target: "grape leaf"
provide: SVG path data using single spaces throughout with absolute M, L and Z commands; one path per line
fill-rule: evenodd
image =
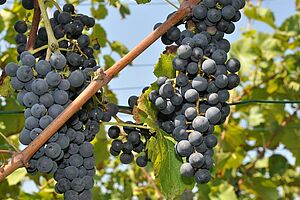
M 10 78 L 8 77 L 6 77 L 3 82 L 0 88 L 0 95 L 4 97 L 8 97 L 15 93 L 13 88 L 12 87 L 10 83 Z
M 8 114 L 1 114 L 0 117 L 0 122 L 4 124 L 2 124 L 4 129 L 0 131 L 6 136 L 9 136 L 20 132 L 24 126 L 24 120 L 25 122 L 24 116 L 22 113 L 10 114 L 12 113 Z M 15 98 L 6 98 L 5 101 L 6 101 L 6 105 L 4 106 L 0 106 L 0 110 L 3 111 L 18 111 L 23 110 L 23 107 L 18 104 Z
M 172 61 L 175 56 L 174 54 L 161 54 L 161 55 L 157 63 L 154 68 L 154 73 L 156 77 L 165 76 L 169 78 L 174 78 L 175 76 L 175 71 L 172 64 Z
M 122 57 L 127 54 L 129 50 L 128 49 L 125 45 L 118 41 L 114 41 L 111 43 L 110 44 L 111 49 L 117 53 Z
M 22 182 L 22 180 L 27 173 L 26 169 L 24 168 L 20 168 L 16 170 L 13 173 L 7 177 L 7 179 L 9 186 L 15 185 L 19 183 L 21 180 Z
M 269 170 L 270 174 L 272 177 L 276 174 L 283 175 L 286 171 L 288 168 L 288 163 L 287 159 L 283 156 L 278 154 L 273 154 L 269 159 Z
M 96 39 L 97 37 L 98 41 L 98 42 L 101 47 L 105 47 L 107 41 L 107 37 L 106 32 L 103 28 L 103 27 L 98 24 L 96 24 L 93 29 L 92 33 L 91 34 L 91 39 Z
M 279 29 L 283 32 L 283 34 L 290 36 L 290 37 L 297 36 L 300 34 L 300 28 L 299 24 L 300 18 L 300 14 L 296 13 L 298 14 L 293 15 L 285 20 L 282 24 Z
M 275 19 L 273 12 L 268 8 L 264 8 L 256 6 L 251 5 L 244 8 L 244 14 L 249 18 L 257 20 L 263 22 L 267 24 L 276 30 Z
M 178 196 L 182 194 L 186 189 L 193 189 L 194 181 L 190 179 L 183 179 L 180 174 L 180 167 L 182 163 L 182 159 L 176 155 L 174 147 L 174 140 L 170 137 L 161 129 L 159 127 L 156 122 L 156 110 L 151 103 L 148 98 L 149 93 L 153 90 L 157 88 L 157 84 L 152 84 L 151 88 L 149 89 L 139 98 L 138 105 L 135 109 L 134 113 L 134 117 L 145 124 L 149 127 L 156 132 L 156 135 L 150 139 L 147 145 L 150 160 L 153 164 L 154 171 L 157 182 L 167 199 L 173 199 Z
M 91 7 L 91 12 L 94 18 L 95 17 L 97 19 L 103 19 L 107 16 L 108 12 L 104 4 L 99 4 L 97 10 L 95 7 Z
M 137 4 L 145 4 L 150 2 L 152 0 L 136 0 Z

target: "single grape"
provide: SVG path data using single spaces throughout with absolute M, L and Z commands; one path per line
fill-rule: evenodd
M 176 151 L 179 156 L 183 157 L 187 157 L 191 155 L 193 151 L 193 147 L 192 146 L 189 142 L 190 141 L 184 140 L 182 140 L 178 142 L 176 146 Z
M 190 89 L 186 91 L 184 95 L 185 99 L 189 102 L 193 103 L 197 101 L 199 98 L 199 93 L 194 89 Z
M 35 64 L 35 57 L 33 55 L 29 54 L 24 56 L 23 56 L 22 60 L 21 58 L 22 65 L 27 65 L 25 66 L 33 67 Z
M 193 120 L 192 125 L 194 129 L 200 132 L 205 132 L 209 127 L 209 123 L 207 118 L 202 116 L 198 116 Z
M 17 70 L 16 75 L 19 80 L 23 82 L 26 82 L 30 81 L 33 77 L 33 72 L 31 68 L 32 67 L 26 66 L 25 65 L 20 67 Z
M 166 83 L 162 85 L 159 90 L 159 93 L 162 97 L 167 98 L 171 98 L 174 94 L 174 89 L 172 85 L 173 84 L 167 83 Z
M 49 86 L 53 87 L 57 87 L 60 83 L 61 81 L 61 77 L 57 72 L 53 71 L 49 72 L 46 76 L 46 80 Z
M 92 144 L 88 142 L 84 142 L 84 143 L 80 145 L 79 150 L 80 155 L 81 155 L 85 158 L 89 157 L 93 155 L 93 146 Z
M 64 107 L 60 106 L 62 105 L 57 104 L 53 104 L 53 105 L 49 107 L 48 112 L 48 113 L 54 120 L 64 109 Z
M 208 86 L 208 83 L 206 79 L 200 76 L 195 77 L 192 81 L 192 87 L 199 92 L 202 92 L 206 90 Z
M 31 115 L 39 119 L 46 114 L 46 107 L 44 105 L 38 104 L 36 104 L 32 106 L 31 111 Z
M 121 163 L 126 164 L 128 164 L 132 162 L 134 158 L 133 154 L 131 153 L 123 153 L 120 155 L 120 159 Z
M 20 67 L 15 63 L 12 62 L 8 63 L 5 67 L 5 72 L 8 76 L 15 77 L 18 69 Z
M 71 73 L 68 80 L 69 80 L 71 86 L 76 88 L 82 86 L 82 85 L 84 82 L 84 74 L 80 71 L 82 70 L 76 70 L 72 72 Z
M 210 22 L 215 23 L 219 21 L 220 19 L 221 21 L 222 15 L 221 11 L 213 8 L 214 9 L 209 9 L 207 13 L 207 18 Z
M 180 168 L 180 172 L 181 176 L 188 178 L 192 177 L 194 174 L 194 170 L 191 164 L 189 163 L 183 163 Z
M 221 49 L 217 49 L 217 50 L 213 52 L 211 57 L 216 63 L 216 64 L 220 65 L 225 63 L 227 59 L 227 55 L 226 51 L 225 51 Z
M 35 66 L 35 69 L 39 75 L 44 76 L 46 76 L 51 70 L 51 66 L 48 61 L 43 60 L 39 60 Z
M 179 73 L 179 74 L 176 78 L 176 84 L 181 87 L 187 85 L 189 82 L 187 75 L 186 75 L 183 73 Z
M 138 158 L 137 156 L 136 163 L 139 167 L 145 167 L 147 164 L 148 160 L 147 156 L 139 156 Z
M 189 162 L 194 168 L 198 168 L 202 167 L 203 163 L 204 165 L 205 160 L 202 154 L 197 152 L 193 153 L 189 156 Z
M 197 111 L 195 107 L 190 107 L 185 110 L 185 115 L 186 119 L 190 120 L 190 121 L 194 119 L 197 115 Z
M 62 70 L 65 66 L 67 62 L 67 61 L 64 55 L 60 53 L 53 53 L 50 58 L 50 62 L 51 66 L 55 68 L 55 69 Z
M 177 54 L 179 58 L 183 59 L 187 59 L 191 57 L 192 55 L 192 48 L 188 45 L 181 45 L 177 50 Z
M 53 121 L 53 118 L 51 116 L 47 115 L 46 115 L 42 117 L 41 118 L 39 121 L 39 126 L 44 129 Z
M 192 11 L 193 12 L 193 16 L 198 19 L 200 19 L 200 20 L 205 18 L 207 14 L 207 7 L 203 5 L 198 5 L 194 7 Z
M 205 114 L 205 116 L 211 124 L 216 124 L 220 121 L 221 117 L 221 112 L 218 108 L 214 107 L 209 107 L 211 108 L 208 108 Z
M 240 68 L 240 64 L 239 60 L 238 60 L 234 58 L 231 58 L 227 61 L 226 66 L 227 70 L 232 73 L 238 72 Z
M 18 20 L 14 25 L 14 28 L 17 33 L 24 33 L 26 32 L 28 28 L 26 22 L 22 20 Z
M 120 128 L 116 126 L 111 126 L 108 130 L 108 136 L 113 139 L 115 139 L 119 137 L 120 133 Z
M 206 74 L 211 75 L 215 73 L 216 71 L 217 66 L 214 60 L 210 59 L 205 60 L 202 64 L 202 69 Z
M 217 137 L 213 134 L 209 134 L 211 135 L 207 135 L 204 139 L 205 143 L 208 148 L 212 148 L 216 146 L 217 144 Z
M 201 133 L 197 131 L 195 131 L 191 132 L 188 136 L 188 140 L 193 146 L 197 146 L 201 144 L 203 141 L 203 137 Z
M 210 172 L 208 170 L 204 169 L 199 169 L 195 174 L 195 179 L 196 183 L 200 184 L 204 184 L 209 182 L 211 178 Z

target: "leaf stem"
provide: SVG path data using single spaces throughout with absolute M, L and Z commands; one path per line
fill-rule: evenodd
M 177 10 L 179 9 L 179 7 L 169 0 L 165 0 L 166 2 L 172 6 Z
M 31 54 L 34 54 L 46 49 L 50 46 L 48 45 L 49 44 L 45 45 L 30 51 Z M 57 42 L 60 42 L 66 40 L 67 41 L 71 41 L 65 37 L 62 38 L 58 39 Z
M 61 14 L 62 10 L 58 3 L 54 0 L 47 0 L 44 2 L 48 2 L 54 5 Z
M 4 134 L 0 132 L 0 135 L 6 142 L 8 144 L 17 152 L 19 152 L 18 148 L 12 143 L 11 142 Z

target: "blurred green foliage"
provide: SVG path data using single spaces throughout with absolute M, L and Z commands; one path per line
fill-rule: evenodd
M 189 199 L 193 198 L 198 199 L 226 200 L 245 199 L 271 200 L 280 199 L 295 199 L 300 196 L 300 132 L 299 105 L 259 104 L 252 104 L 232 106 L 231 114 L 225 123 L 215 131 L 219 140 L 219 144 L 215 150 L 215 166 L 212 172 L 213 180 L 207 185 L 194 186 L 193 180 L 183 180 L 179 174 L 180 159 L 175 156 L 173 145 L 174 141 L 156 126 L 155 112 L 146 97 L 147 92 L 141 97 L 135 113 L 135 119 L 146 124 L 158 134 L 149 141 L 147 146 L 152 162 L 144 170 L 133 165 L 125 167 L 117 160 L 109 156 L 108 148 L 110 144 L 105 134 L 104 127 L 101 125 L 101 130 L 94 141 L 97 166 L 96 184 L 93 190 L 93 199 L 132 199 L 133 195 L 141 199 Z M 243 13 L 249 20 L 249 26 L 243 30 L 240 39 L 233 44 L 230 55 L 239 59 L 243 65 L 239 74 L 242 82 L 239 88 L 231 92 L 231 101 L 259 99 L 266 100 L 295 100 L 300 99 L 300 19 L 299 12 L 292 13 L 281 25 L 277 27 L 273 11 L 267 8 L 254 5 L 250 0 Z M 0 199 L 62 199 L 61 195 L 54 194 L 54 181 L 50 175 L 38 174 L 34 176 L 27 175 L 25 169 L 19 169 L 0 184 Z M 9 44 L 5 49 L 1 49 L 0 62 L 1 69 L 7 63 L 16 59 L 17 54 L 15 50 L 13 24 L 20 18 L 27 18 L 31 21 L 32 13 L 23 10 L 17 0 L 10 9 L 4 9 L 0 11 L 0 32 L 4 35 L 3 42 Z M 19 147 L 18 135 L 24 124 L 23 114 L 0 114 L 0 132 L 14 145 Z M 117 0 L 91 0 L 91 13 L 100 23 L 108 14 L 107 6 L 112 6 L 118 9 L 122 18 L 126 17 L 130 12 L 127 5 Z M 108 47 L 120 56 L 127 54 L 128 50 L 120 41 L 110 41 L 105 30 L 99 22 L 91 32 L 91 38 L 97 40 L 102 47 Z M 5 97 L 1 101 L 0 111 L 23 110 L 17 103 L 16 95 L 9 86 L 9 80 L 5 79 L 0 89 L 0 94 Z M 174 76 L 170 60 L 173 56 L 163 54 L 154 69 L 155 75 L 166 74 L 170 77 Z M 102 67 L 109 68 L 115 61 L 111 54 L 104 55 L 98 52 Z M 274 30 L 270 33 L 260 32 L 250 25 L 254 20 L 265 24 Z M 36 193 L 30 194 L 23 192 L 24 183 L 29 181 L 40 190 Z M 112 102 L 117 102 L 116 96 L 107 86 L 103 89 Z M 0 136 L 0 149 L 8 149 L 13 150 L 7 142 Z M 5 164 L 7 156 L 0 155 L 1 164 Z M 300 0 L 295 0 L 296 10 L 300 10 Z M 147 3 L 147 0 L 141 0 L 137 3 Z M 79 4 L 77 0 L 68 2 Z M 188 191 L 194 187 L 193 193 Z M 152 88 L 158 87 L 152 84 Z

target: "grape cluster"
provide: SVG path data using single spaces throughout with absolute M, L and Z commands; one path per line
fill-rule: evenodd
M 125 125 L 122 127 L 122 131 L 118 126 L 111 126 L 108 130 L 108 136 L 113 140 L 110 149 L 110 154 L 115 157 L 120 155 L 120 159 L 121 163 L 126 164 L 130 164 L 134 160 L 134 156 L 133 152 L 140 155 L 136 159 L 136 164 L 140 167 L 145 167 L 148 162 L 148 153 L 146 149 L 146 144 L 152 135 L 151 135 L 149 130 L 143 127 L 139 128 L 136 127 L 136 124 L 131 121 L 127 121 Z M 138 97 L 136 96 L 131 96 L 128 100 L 128 104 L 131 111 L 137 105 Z M 149 88 L 147 87 L 143 88 L 143 93 Z
M 245 6 L 245 0 L 205 0 L 193 8 L 192 16 L 185 21 L 180 23 L 170 29 L 161 39 L 165 45 L 169 45 L 174 42 L 178 45 L 176 57 L 172 61 L 173 67 L 176 71 L 176 79 L 170 79 L 166 77 L 159 77 L 156 82 L 158 86 L 158 90 L 152 90 L 149 94 L 149 98 L 153 105 L 157 108 L 159 124 L 162 129 L 176 140 L 175 150 L 179 156 L 185 158 L 180 170 L 181 175 L 188 178 L 193 177 L 198 184 L 208 183 L 211 178 L 210 171 L 214 163 L 212 158 L 214 153 L 213 149 L 217 144 L 217 138 L 214 134 L 214 126 L 223 124 L 230 112 L 230 108 L 227 102 L 230 96 L 228 91 L 238 86 L 240 82 L 240 78 L 236 73 L 240 68 L 240 62 L 234 58 L 227 59 L 227 54 L 230 49 L 230 44 L 228 40 L 224 39 L 224 34 L 232 34 L 235 28 L 233 21 L 236 22 L 241 18 L 241 14 L 239 10 Z M 186 29 L 182 31 L 177 27 L 181 23 L 185 24 Z M 162 23 L 157 23 L 154 28 L 157 28 Z
M 6 65 L 5 70 L 6 74 L 11 78 L 10 82 L 12 86 L 17 92 L 17 101 L 26 108 L 24 113 L 25 117 L 25 126 L 21 132 L 19 138 L 20 142 L 24 145 L 28 145 L 71 103 L 88 85 L 91 80 L 94 73 L 99 67 L 96 63 L 93 53 L 93 48 L 90 47 L 91 42 L 89 37 L 82 33 L 84 29 L 93 27 L 95 23 L 94 19 L 84 15 L 75 14 L 73 5 L 69 4 L 65 4 L 61 13 L 56 11 L 51 19 L 52 27 L 57 38 L 68 38 L 68 40 L 61 40 L 60 44 L 60 48 L 67 48 L 68 51 L 55 52 L 46 60 L 46 50 L 41 51 L 33 55 L 29 51 L 24 51 L 27 39 L 25 35 L 28 29 L 25 21 L 19 20 L 14 27 L 17 33 L 16 41 L 21 42 L 18 47 L 19 57 L 18 56 L 19 63 L 10 63 Z M 112 116 L 118 114 L 118 106 L 114 104 L 106 102 L 102 96 L 101 92 L 98 92 L 93 99 L 89 100 L 73 117 L 38 150 L 29 162 L 28 172 L 32 174 L 39 172 L 53 174 L 54 178 L 57 182 L 55 186 L 56 193 L 64 194 L 64 199 L 80 199 L 84 200 L 91 199 L 91 190 L 94 184 L 93 177 L 95 174 L 95 160 L 93 150 L 93 145 L 90 143 L 99 131 L 99 125 L 100 121 L 110 121 Z M 47 33 L 44 27 L 41 27 L 38 32 L 38 37 L 35 44 L 35 49 L 47 43 Z M 23 0 L 22 2 L 29 10 L 29 1 Z M 97 106 L 99 101 L 101 105 Z
M 120 154 L 120 159 L 121 163 L 126 164 L 130 164 L 134 159 L 133 151 L 134 152 L 139 153 L 143 152 L 145 148 L 145 144 L 142 140 L 142 136 L 145 135 L 149 135 L 148 130 L 144 129 L 139 129 L 132 127 L 124 126 L 122 130 L 124 131 L 122 133 L 121 130 L 118 126 L 111 126 L 108 130 L 108 135 L 113 141 L 110 148 L 110 154 L 114 156 L 119 156 Z M 148 161 L 148 156 L 146 151 L 145 155 L 141 155 L 136 158 L 136 164 L 140 167 L 144 167 L 146 166 Z M 133 125 L 131 121 L 126 122 Z
M 91 40 L 88 35 L 84 34 L 83 35 L 83 31 L 93 27 L 95 24 L 95 19 L 86 15 L 78 13 L 75 13 L 75 7 L 71 4 L 64 4 L 62 13 L 57 10 L 53 13 L 53 18 L 50 18 L 51 27 L 54 33 L 55 38 L 59 40 L 59 47 L 62 51 L 64 55 L 73 49 L 74 45 L 75 46 L 80 49 L 87 59 L 83 61 L 81 61 L 80 57 L 76 55 L 70 55 L 73 61 L 73 65 L 77 67 L 81 65 L 88 68 L 96 66 L 96 62 L 93 56 L 95 50 L 99 50 L 100 46 L 96 39 Z M 17 45 L 17 51 L 20 55 L 25 50 L 27 42 L 27 38 L 28 26 L 25 20 L 19 20 L 15 23 L 14 28 L 17 33 L 15 37 L 15 41 Z M 37 38 L 34 44 L 34 48 L 36 49 L 48 44 L 48 37 L 47 32 L 45 27 L 39 27 L 37 34 Z M 33 1 L 29 0 L 23 0 L 22 3 L 23 7 L 28 10 L 33 9 Z M 46 55 L 47 49 L 44 49 L 34 54 L 35 57 L 45 59 Z M 67 38 L 68 40 L 63 39 Z

